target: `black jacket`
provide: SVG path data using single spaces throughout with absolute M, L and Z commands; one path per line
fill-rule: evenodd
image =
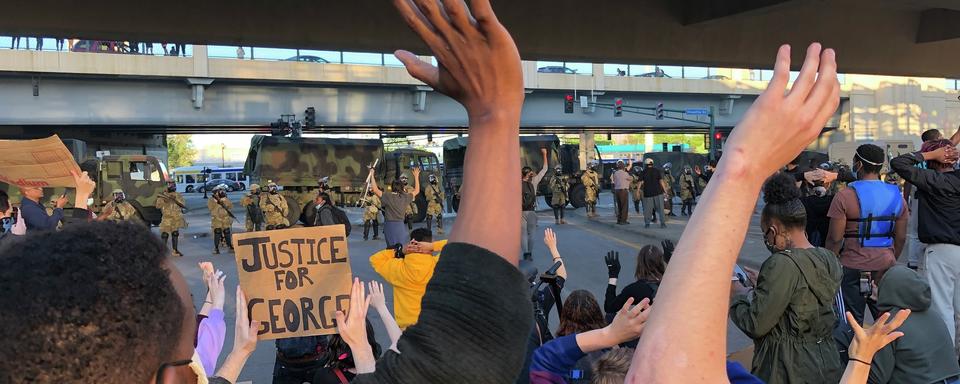
M 929 244 L 947 244 L 960 245 L 960 175 L 957 171 L 941 172 L 932 170 L 915 167 L 924 160 L 920 152 L 915 152 L 902 155 L 890 160 L 890 167 L 903 179 L 916 187 L 916 196 L 918 200 L 918 237 L 921 242 Z

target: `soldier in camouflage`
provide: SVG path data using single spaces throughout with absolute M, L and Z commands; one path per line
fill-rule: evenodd
M 596 171 L 596 162 L 592 161 L 588 164 L 588 168 L 581 176 L 581 182 L 585 188 L 585 194 L 586 210 L 588 218 L 592 218 L 597 216 L 596 207 L 598 195 L 600 188 L 599 175 Z
M 265 196 L 261 196 L 260 206 L 264 214 L 266 226 L 266 230 L 281 229 L 289 227 L 290 223 L 287 217 L 289 207 L 285 198 L 279 194 L 279 187 L 271 181 L 268 185 L 268 194 Z
M 161 210 L 162 218 L 159 228 L 161 233 L 161 238 L 165 244 L 170 237 L 172 249 L 175 255 L 183 257 L 183 255 L 178 249 L 179 229 L 186 228 L 187 223 L 183 216 L 183 211 L 185 208 L 185 201 L 182 195 L 176 191 L 176 183 L 170 180 L 167 184 L 167 189 L 159 194 L 156 201 L 155 206 Z
M 247 232 L 256 231 L 260 231 L 263 229 L 264 219 L 264 215 L 260 205 L 261 195 L 260 186 L 257 184 L 250 184 L 249 193 L 242 197 L 240 201 L 241 206 L 246 210 L 245 228 Z
M 335 203 L 339 202 L 339 198 L 336 193 L 334 189 L 330 184 L 330 180 L 329 176 L 319 178 L 318 185 L 318 189 L 317 196 L 320 193 L 327 193 L 331 200 L 328 202 L 332 205 L 338 205 Z
M 137 211 L 135 207 L 126 201 L 126 197 L 122 189 L 114 189 L 112 193 L 113 197 L 113 200 L 105 205 L 98 220 L 123 221 L 129 221 L 139 223 L 143 223 L 140 219 Z
M 696 196 L 700 194 L 702 182 L 692 171 L 689 166 L 685 166 L 682 174 L 679 179 L 680 193 L 680 197 L 682 201 L 681 214 L 685 216 L 692 215 L 692 210 L 695 202 Z
M 639 167 L 632 167 L 631 177 L 630 186 L 629 186 L 631 197 L 633 201 L 636 213 L 640 213 L 641 202 L 643 195 L 640 186 L 642 179 L 642 174 L 641 176 L 642 169 Z
M 381 207 L 381 202 L 379 197 L 373 192 L 372 188 L 369 188 L 362 201 L 363 211 L 364 241 L 368 240 L 369 236 L 369 230 L 372 223 L 373 229 L 373 240 L 379 240 L 379 214 Z
M 439 185 L 439 181 L 435 175 L 431 174 L 428 178 L 429 184 L 425 191 L 425 196 L 428 203 L 426 215 L 426 228 L 430 229 L 434 218 L 436 218 L 437 234 L 444 234 L 442 222 L 443 216 L 443 202 L 445 198 L 445 193 Z
M 409 230 L 412 230 L 412 226 L 413 218 L 418 212 L 418 208 L 416 204 L 416 195 L 408 206 L 405 211 L 405 217 L 404 222 L 407 226 Z M 400 180 L 404 186 L 404 191 L 411 194 L 414 188 L 408 185 L 408 177 L 405 175 L 401 175 Z
M 229 248 L 232 253 L 233 251 L 231 227 L 235 218 L 231 210 L 233 205 L 225 193 L 227 189 L 225 185 L 219 185 L 213 189 L 212 197 L 208 199 L 207 203 L 211 216 L 211 226 L 214 233 L 214 254 L 220 254 L 220 246 L 225 243 Z
M 556 224 L 566 224 L 564 217 L 565 207 L 568 202 L 569 177 L 562 174 L 562 166 L 556 166 L 554 175 L 550 182 L 549 186 L 551 191 L 551 206 L 553 210 Z
M 672 211 L 673 204 L 674 190 L 675 179 L 671 172 L 672 168 L 672 164 L 668 162 L 663 167 L 663 181 L 666 186 L 664 197 L 664 202 L 665 212 L 667 216 L 677 216 Z

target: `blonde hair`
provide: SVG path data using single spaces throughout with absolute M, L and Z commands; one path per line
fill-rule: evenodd
M 630 348 L 617 348 L 605 353 L 592 364 L 592 373 L 591 384 L 620 384 L 624 382 L 632 361 L 634 349 Z

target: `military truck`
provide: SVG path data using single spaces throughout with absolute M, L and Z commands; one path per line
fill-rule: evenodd
M 416 166 L 421 168 L 420 184 L 425 185 L 430 174 L 435 175 L 443 186 L 443 181 L 438 158 L 431 152 L 410 148 L 386 150 L 381 139 L 365 139 L 294 137 L 256 135 L 251 140 L 251 145 L 244 167 L 244 173 L 250 176 L 250 182 L 264 186 L 271 181 L 282 187 L 282 193 L 287 199 L 290 210 L 288 216 L 291 224 L 299 221 L 311 222 L 316 210 L 312 209 L 321 178 L 328 178 L 327 185 L 332 188 L 331 200 L 338 206 L 356 206 L 365 192 L 368 167 L 376 163 L 377 182 L 381 189 L 389 191 L 392 181 L 405 175 L 412 180 L 412 168 Z M 419 222 L 425 218 L 427 203 L 423 187 L 415 200 L 418 209 L 413 221 Z
M 169 179 L 165 164 L 155 157 L 144 155 L 107 155 L 96 158 L 88 158 L 85 141 L 64 139 L 64 143 L 82 170 L 87 172 L 97 185 L 91 197 L 93 201 L 89 208 L 95 213 L 99 213 L 106 204 L 113 199 L 112 195 L 113 189 L 123 189 L 127 200 L 133 205 L 142 221 L 152 225 L 159 225 L 162 218 L 161 212 L 155 205 L 157 196 L 166 189 L 166 183 Z M 47 206 L 61 194 L 66 193 L 68 204 L 66 208 L 71 210 L 75 194 L 74 188 L 45 188 L 42 203 Z M 21 199 L 19 188 L 10 188 L 9 184 L 0 183 L 0 190 L 6 190 L 14 202 Z
M 552 193 L 549 187 L 551 181 L 555 173 L 554 169 L 558 163 L 562 167 L 564 174 L 570 175 L 570 187 L 568 191 L 568 203 L 575 208 L 585 207 L 585 189 L 580 181 L 579 156 L 578 146 L 571 144 L 561 145 L 559 138 L 555 135 L 540 135 L 538 136 L 519 136 L 521 167 L 528 166 L 537 171 L 543 168 L 541 148 L 548 148 L 548 171 L 537 187 L 538 195 L 543 196 L 545 203 L 549 205 L 552 198 Z M 456 196 L 462 183 L 464 160 L 469 139 L 462 137 L 448 139 L 443 145 L 444 171 L 447 182 L 446 187 L 447 196 Z M 505 177 L 520 177 L 520 168 L 515 175 L 505 175 Z M 458 201 L 454 199 L 451 204 L 455 210 L 458 206 Z

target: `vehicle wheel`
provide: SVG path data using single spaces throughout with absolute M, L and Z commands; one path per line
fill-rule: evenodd
M 568 199 L 571 205 L 575 208 L 581 208 L 586 206 L 585 198 L 586 192 L 586 187 L 582 184 L 577 184 L 572 187 L 568 193 Z
M 206 191 L 205 186 L 202 186 L 197 189 L 198 194 L 199 193 L 206 193 Z
M 241 191 L 247 190 L 246 189 L 246 185 L 243 183 L 239 183 L 239 187 Z
M 194 186 L 190 185 L 189 185 L 185 188 L 185 192 L 188 193 L 193 193 L 195 190 Z
M 413 216 L 412 221 L 415 223 L 419 223 L 423 221 L 426 217 L 427 203 L 425 196 L 421 194 L 416 197 L 415 203 L 417 207 L 417 212 Z
M 234 192 L 234 188 L 231 186 L 227 186 L 227 192 Z
M 301 223 L 305 225 L 310 226 L 315 222 L 316 218 L 316 204 L 313 200 L 303 207 L 302 213 L 298 216 Z
M 288 207 L 288 213 L 287 218 L 291 226 L 297 223 L 300 218 L 303 211 L 303 208 L 296 199 L 290 198 L 292 197 L 285 196 Z

